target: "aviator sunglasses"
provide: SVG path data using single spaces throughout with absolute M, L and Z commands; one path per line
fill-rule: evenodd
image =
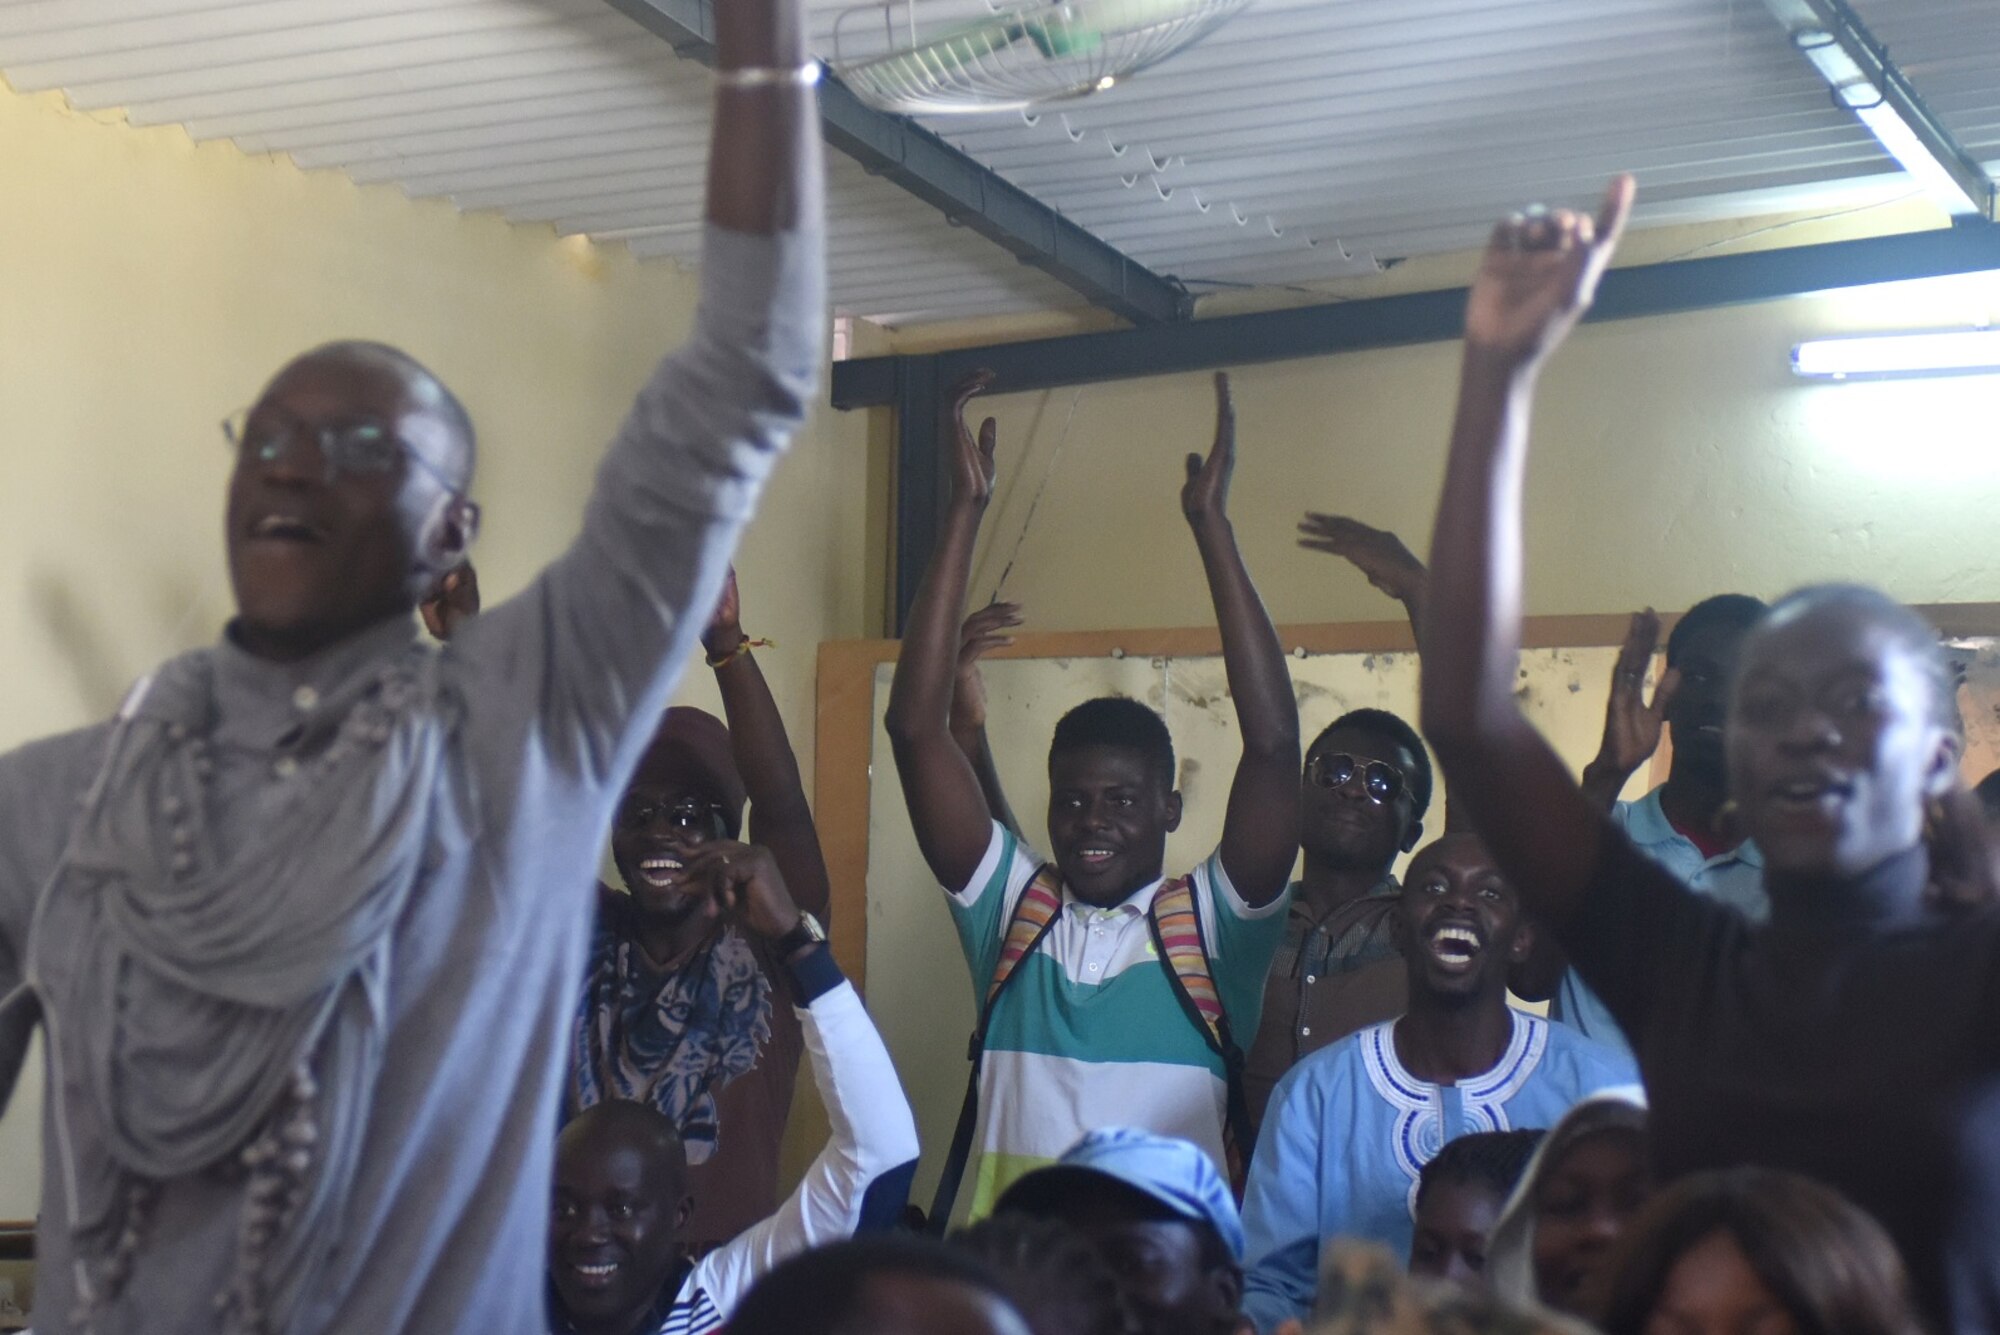
M 1308 777 L 1321 787 L 1338 790 L 1351 782 L 1358 770 L 1363 775 L 1365 792 L 1372 802 L 1385 805 L 1393 801 L 1403 790 L 1406 778 L 1396 767 L 1379 760 L 1362 760 L 1345 753 L 1330 753 L 1315 757 L 1307 768 Z

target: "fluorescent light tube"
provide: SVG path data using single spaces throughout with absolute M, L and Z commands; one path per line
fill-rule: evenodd
M 2000 330 L 1968 330 L 1962 331 L 1876 335 L 1805 341 L 1793 348 L 1792 364 L 1795 375 L 1822 379 L 2000 372 Z

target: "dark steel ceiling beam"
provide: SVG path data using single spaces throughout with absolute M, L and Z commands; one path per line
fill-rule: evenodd
M 822 81 L 819 100 L 824 137 L 830 145 L 917 198 L 1085 297 L 1092 303 L 1138 325 L 1183 321 L 1192 315 L 1192 297 L 1178 281 L 1153 272 L 909 118 L 882 112 L 868 106 L 831 74 Z M 607 0 L 612 6 L 667 42 L 681 56 L 712 67 L 716 59 L 712 0 Z

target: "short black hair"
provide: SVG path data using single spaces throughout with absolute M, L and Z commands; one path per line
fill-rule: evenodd
M 1088 700 L 1067 712 L 1056 725 L 1049 752 L 1051 765 L 1060 753 L 1095 747 L 1112 747 L 1139 752 L 1171 788 L 1175 774 L 1175 754 L 1171 735 L 1164 720 L 1156 711 L 1136 700 L 1121 696 L 1106 696 Z
M 1117 1280 L 1105 1260 L 1085 1236 L 1059 1219 L 1035 1217 L 1021 1212 L 1002 1212 L 950 1235 L 950 1245 L 985 1262 L 1010 1289 L 1010 1296 L 1037 1335 L 1043 1335 L 1045 1323 L 1076 1335 L 1125 1335 L 1126 1318 Z
M 1669 635 L 1666 647 L 1666 662 L 1669 667 L 1677 665 L 1688 642 L 1694 635 L 1707 628 L 1720 628 L 1746 632 L 1761 620 L 1770 608 L 1763 601 L 1753 596 L 1737 593 L 1725 593 L 1712 596 L 1695 604 L 1678 620 Z
M 1513 1193 L 1546 1132 L 1539 1129 L 1470 1133 L 1448 1142 L 1420 1172 L 1416 1196 L 1416 1205 L 1440 1182 L 1485 1187 L 1503 1202 Z
M 789 1258 L 759 1279 L 728 1319 L 730 1335 L 868 1335 L 858 1323 L 867 1320 L 865 1288 L 876 1277 L 896 1275 L 961 1283 L 1013 1305 L 1002 1282 L 990 1267 L 966 1251 L 949 1247 L 937 1239 L 893 1232 L 840 1242 Z
M 1429 754 L 1417 730 L 1400 716 L 1380 708 L 1360 708 L 1341 715 L 1320 732 L 1305 752 L 1309 758 L 1332 733 L 1341 730 L 1364 731 L 1387 740 L 1404 749 L 1413 757 L 1414 765 L 1407 777 L 1412 798 L 1412 817 L 1421 821 L 1427 809 L 1434 790 L 1434 777 Z

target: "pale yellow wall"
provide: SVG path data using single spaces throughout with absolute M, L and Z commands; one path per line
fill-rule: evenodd
M 132 678 L 169 654 L 212 638 L 229 610 L 219 539 L 225 455 L 216 427 L 291 353 L 333 337 L 364 336 L 398 343 L 429 363 L 463 395 L 484 435 L 477 494 L 487 521 L 476 555 L 489 597 L 505 596 L 573 537 L 600 449 L 653 360 L 686 332 L 695 299 L 694 279 L 674 268 L 429 203 L 215 145 L 195 146 L 176 130 L 136 130 L 69 112 L 58 99 L 0 92 L 0 151 L 6 203 L 0 210 L 0 674 L 0 747 L 102 716 Z M 864 577 L 869 419 L 827 412 L 814 423 L 779 474 L 740 560 L 747 626 L 780 642 L 762 657 L 810 776 L 813 652 L 820 639 L 866 634 L 879 581 Z M 0 1128 L 0 1219 L 34 1212 L 37 1067 Z M 697 663 L 686 695 L 714 708 L 712 680 Z
M 2000 274 L 1854 289 L 1749 307 L 1584 326 L 1543 378 L 1528 499 L 1528 611 L 1540 614 L 1618 611 L 1646 604 L 1676 610 L 1723 588 L 1772 595 L 1803 581 L 1842 577 L 1870 581 L 1911 602 L 2000 600 L 1994 521 L 2000 494 L 2000 377 L 1837 384 L 1799 382 L 1789 373 L 1788 350 L 1802 337 L 1879 329 L 1953 327 L 2000 318 Z M 1051 477 L 1005 592 L 1026 602 L 1031 629 L 1192 625 L 1211 618 L 1199 566 L 1176 509 L 1184 453 L 1206 447 L 1214 415 L 1208 377 L 1180 376 L 1000 398 L 982 406 L 1000 419 L 1001 493 L 988 517 L 973 595 L 991 594 L 1045 477 Z M 1241 453 L 1232 508 L 1251 569 L 1279 621 L 1314 622 L 1388 618 L 1398 612 L 1344 564 L 1296 548 L 1293 527 L 1306 508 L 1345 512 L 1402 532 L 1420 553 L 1426 549 L 1454 396 L 1457 346 L 1435 344 L 1248 368 L 1235 375 Z

